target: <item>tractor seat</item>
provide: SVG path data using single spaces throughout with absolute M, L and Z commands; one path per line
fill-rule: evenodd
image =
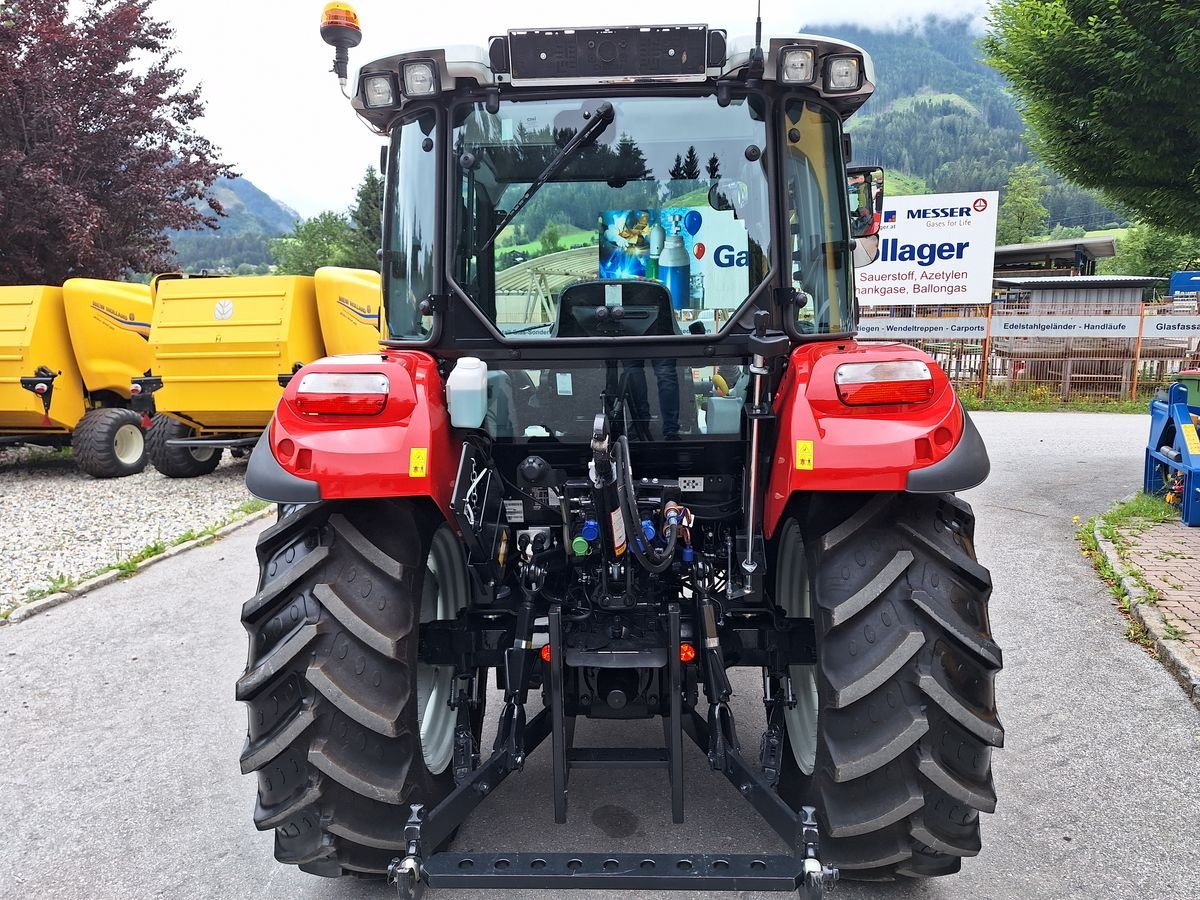
M 664 336 L 681 334 L 671 303 L 671 296 L 665 285 L 653 280 L 631 279 L 622 280 L 598 279 L 572 283 L 563 289 L 559 298 L 558 317 L 552 329 L 552 337 L 569 338 L 592 337 L 623 337 L 653 335 Z

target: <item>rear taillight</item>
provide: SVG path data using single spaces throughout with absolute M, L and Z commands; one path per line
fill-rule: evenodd
M 312 372 L 303 376 L 296 391 L 294 406 L 298 412 L 308 415 L 377 415 L 385 409 L 390 385 L 386 375 L 376 373 Z
M 857 406 L 917 403 L 928 401 L 933 396 L 934 388 L 932 373 L 926 364 L 917 359 L 881 362 L 846 363 L 838 367 L 835 377 L 839 398 L 847 405 Z

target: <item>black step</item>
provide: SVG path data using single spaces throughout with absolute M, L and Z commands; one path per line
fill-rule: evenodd
M 567 757 L 568 765 L 572 768 L 624 768 L 666 766 L 670 761 L 669 752 L 664 748 L 573 748 L 568 750 Z
M 430 887 L 441 888 L 655 890 L 794 891 L 800 876 L 802 862 L 795 857 L 774 855 L 661 854 L 470 853 L 436 853 L 422 865 L 424 880 Z

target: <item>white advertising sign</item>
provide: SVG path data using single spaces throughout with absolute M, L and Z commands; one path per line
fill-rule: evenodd
M 1145 320 L 1143 330 L 1143 338 L 1160 337 L 1176 337 L 1187 338 L 1200 336 L 1200 316 L 1148 316 Z
M 960 317 L 956 318 L 864 318 L 859 320 L 858 333 L 859 338 L 900 340 L 917 339 L 935 339 L 982 340 L 988 336 L 988 319 L 984 317 Z
M 879 255 L 871 265 L 856 267 L 856 287 L 860 306 L 954 303 L 961 304 L 991 302 L 999 192 L 987 192 L 893 197 L 885 195 L 879 235 Z
M 991 334 L 992 338 L 1009 337 L 1092 337 L 1137 338 L 1141 321 L 1139 316 L 997 316 L 992 319 Z

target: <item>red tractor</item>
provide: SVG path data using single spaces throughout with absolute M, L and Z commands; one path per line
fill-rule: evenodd
M 878 879 L 947 875 L 980 850 L 979 813 L 995 809 L 989 756 L 1004 740 L 992 689 L 1002 656 L 989 631 L 990 573 L 976 561 L 972 509 L 953 495 L 987 477 L 988 454 L 940 366 L 911 346 L 857 343 L 852 257 L 872 254 L 878 241 L 872 216 L 852 226 L 849 192 L 878 190 L 880 171 L 845 168 L 851 145 L 842 125 L 873 92 L 873 63 L 858 46 L 807 35 L 735 42 L 707 26 L 513 30 L 482 48 L 428 49 L 363 65 L 352 98 L 356 112 L 389 139 L 382 290 L 389 335 L 377 353 L 316 361 L 293 376 L 248 466 L 249 489 L 280 506 L 280 520 L 259 539 L 260 587 L 242 611 L 251 650 L 236 696 L 250 708 L 242 771 L 258 775 L 257 827 L 276 831 L 275 857 L 316 875 L 387 874 L 406 898 L 428 887 L 790 890 L 812 899 L 835 877 Z M 549 738 L 555 821 L 566 822 L 568 778 L 576 768 L 662 766 L 676 823 L 684 814 L 683 752 L 693 742 L 791 850 L 778 855 L 457 852 L 448 848 L 457 826 Z M 665 736 L 660 749 L 575 746 L 576 719 L 661 719 Z M 322 26 L 342 80 L 359 25 L 350 7 L 331 3 Z M 736 730 L 730 702 L 734 684 L 762 686 L 762 737 Z M 494 744 L 480 747 L 488 684 L 501 692 Z

